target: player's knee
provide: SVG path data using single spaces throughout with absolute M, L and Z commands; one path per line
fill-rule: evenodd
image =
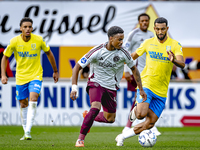
M 107 123 L 114 123 L 115 121 L 116 114 L 114 113 L 109 113 L 105 112 L 104 116 L 106 120 Z
M 109 118 L 107 119 L 108 123 L 114 123 L 115 122 L 115 118 Z
M 21 108 L 25 108 L 28 107 L 28 101 L 24 100 L 21 100 L 20 102 L 20 106 Z
M 32 97 L 31 96 L 30 101 L 37 101 L 38 98 L 36 97 Z
M 25 108 L 29 106 L 28 105 L 24 103 L 22 103 L 20 104 L 21 108 Z
M 136 113 L 136 118 L 140 120 L 145 118 L 146 116 L 146 114 L 142 113 Z
M 115 116 L 106 116 L 105 118 L 108 124 L 109 123 L 114 123 L 115 121 Z

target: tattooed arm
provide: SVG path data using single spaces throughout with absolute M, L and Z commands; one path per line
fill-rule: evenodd
M 140 91 L 140 95 L 143 97 L 143 101 L 146 101 L 147 97 L 147 96 L 143 89 L 141 79 L 140 74 L 136 66 L 133 66 L 131 69 L 136 82 L 138 87 Z

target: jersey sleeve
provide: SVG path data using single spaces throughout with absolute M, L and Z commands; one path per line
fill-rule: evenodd
M 125 62 L 129 68 L 132 68 L 135 64 L 136 66 L 136 63 L 132 58 L 129 52 L 125 50 L 123 50 L 124 55 L 125 59 Z
M 140 56 L 142 56 L 146 51 L 146 46 L 145 46 L 147 42 L 145 41 L 147 40 L 145 40 L 136 51 L 136 53 Z
M 97 51 L 96 51 L 93 49 L 91 49 L 88 53 L 83 56 L 78 62 L 81 67 L 84 68 L 94 60 L 96 59 L 97 55 Z
M 14 39 L 11 39 L 9 43 L 3 53 L 5 56 L 10 57 L 14 51 L 15 48 L 15 44 Z
M 134 39 L 132 34 L 131 33 L 133 32 L 129 33 L 127 38 L 124 44 L 123 45 L 124 48 L 131 53 L 131 51 L 133 47 L 133 46 L 135 43 Z
M 183 56 L 183 53 L 181 44 L 177 42 L 176 46 L 175 47 L 175 56 L 179 55 Z
M 126 65 L 128 64 L 124 64 L 124 72 L 129 72 L 132 76 L 132 72 L 131 69 Z
M 48 45 L 44 39 L 42 37 L 41 41 L 42 39 L 41 44 L 41 48 L 44 52 L 48 52 L 50 49 L 49 45 Z

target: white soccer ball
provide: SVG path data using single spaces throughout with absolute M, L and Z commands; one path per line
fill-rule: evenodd
M 154 133 L 150 130 L 146 130 L 142 131 L 139 135 L 138 140 L 141 146 L 146 147 L 150 147 L 154 146 L 157 140 L 157 138 L 155 134 L 156 133 Z

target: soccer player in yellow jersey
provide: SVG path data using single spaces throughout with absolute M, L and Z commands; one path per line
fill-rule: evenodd
M 54 82 L 56 83 L 59 77 L 57 68 L 54 56 L 49 47 L 43 39 L 42 37 L 31 33 L 33 29 L 32 24 L 34 23 L 30 18 L 26 17 L 21 20 L 20 25 L 20 29 L 23 33 L 11 39 L 9 44 L 4 51 L 4 55 L 2 59 L 1 68 L 2 77 L 1 80 L 3 84 L 7 84 L 8 79 L 5 73 L 6 69 L 6 65 L 9 57 L 11 56 L 13 52 L 16 60 L 16 98 L 20 103 L 20 111 L 22 122 L 23 129 L 25 134 L 20 140 L 31 140 L 32 138 L 30 134 L 32 125 L 33 123 L 36 112 L 37 102 L 41 90 L 43 75 L 43 69 L 40 62 L 40 51 L 43 50 L 46 54 L 50 62 L 53 69 L 53 74 Z M 29 103 L 28 101 L 29 98 Z
M 160 116 L 165 106 L 168 88 L 169 83 L 172 70 L 173 64 L 183 69 L 185 66 L 181 44 L 167 36 L 168 26 L 168 21 L 164 18 L 161 17 L 156 19 L 154 23 L 154 29 L 156 33 L 156 37 L 145 40 L 137 50 L 131 54 L 132 58 L 136 59 L 141 56 L 146 52 L 146 65 L 144 69 L 141 74 L 142 83 L 144 90 L 147 95 L 147 100 L 143 101 L 139 93 L 139 88 L 137 94 L 137 105 L 135 111 L 131 111 L 130 115 L 130 119 L 134 121 L 136 118 L 141 119 L 145 118 L 147 119 L 143 122 L 134 126 L 133 130 L 123 133 L 118 136 L 117 146 L 123 146 L 124 139 L 138 134 L 144 130 L 149 129 L 153 127 Z

